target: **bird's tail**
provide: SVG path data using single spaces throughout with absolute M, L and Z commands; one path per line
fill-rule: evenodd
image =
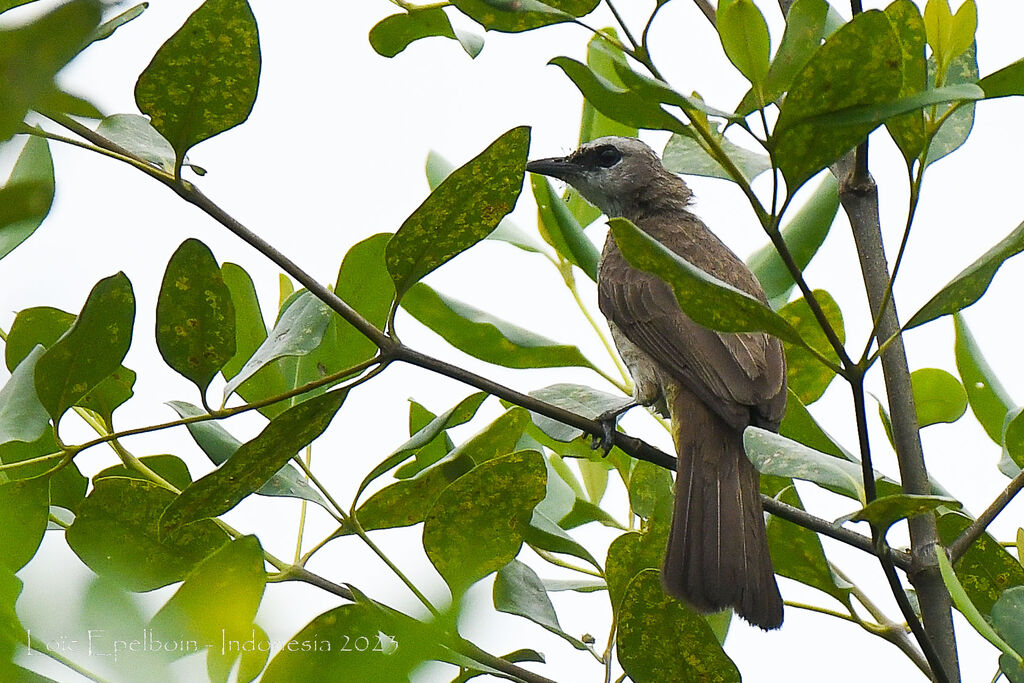
M 765 630 L 780 627 L 783 617 L 783 604 L 775 578 L 767 541 L 765 522 L 759 495 L 759 474 L 744 454 L 742 432 L 725 422 L 687 389 L 680 387 L 669 400 L 678 459 L 674 509 L 667 551 L 661 573 L 664 590 L 703 614 L 731 608 L 745 620 Z

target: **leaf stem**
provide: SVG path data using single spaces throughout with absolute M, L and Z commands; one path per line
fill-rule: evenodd
M 39 640 L 29 634 L 27 646 L 31 650 L 40 653 L 61 664 L 80 675 L 96 683 L 108 683 L 108 680 L 84 667 L 63 655 L 57 649 L 52 650 Z
M 610 340 L 582 300 L 576 285 L 576 281 L 570 272 L 569 276 L 564 278 L 565 283 L 582 314 L 592 328 L 614 364 L 621 377 L 621 381 L 611 377 L 598 368 L 594 368 L 596 372 L 625 394 L 631 395 L 633 390 L 631 377 L 613 346 Z
M 534 552 L 540 557 L 551 564 L 570 570 L 598 578 L 604 578 L 603 573 L 587 567 L 576 566 L 561 559 L 555 554 L 540 548 L 533 548 Z
M 631 33 L 627 25 L 620 14 L 612 0 L 605 0 L 605 2 L 623 33 L 633 48 L 633 50 L 638 52 L 642 49 L 642 45 L 637 42 Z

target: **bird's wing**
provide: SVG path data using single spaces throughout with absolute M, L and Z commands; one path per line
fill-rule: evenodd
M 779 395 L 785 392 L 785 365 L 781 342 L 763 333 L 721 333 L 710 330 L 693 321 L 680 309 L 671 289 L 656 276 L 633 269 L 615 248 L 603 261 L 599 287 L 600 309 L 625 337 L 656 362 L 659 367 L 682 382 L 728 422 L 749 424 L 751 407 L 757 409 L 768 423 L 777 423 L 784 408 L 784 399 L 779 407 Z

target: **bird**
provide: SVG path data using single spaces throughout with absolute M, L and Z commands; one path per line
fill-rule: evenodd
M 669 417 L 677 461 L 672 522 L 660 575 L 664 591 L 703 615 L 731 608 L 743 619 L 765 630 L 781 627 L 783 606 L 770 556 L 759 486 L 759 473 L 744 453 L 743 432 L 750 425 L 777 432 L 787 404 L 786 362 L 782 342 L 767 333 L 721 333 L 699 325 L 682 311 L 670 287 L 657 276 L 635 269 L 625 260 L 610 230 L 599 261 L 597 284 L 599 306 L 634 384 L 633 404 L 649 406 Z M 563 180 L 608 217 L 623 217 L 694 266 L 766 303 L 766 296 L 752 271 L 690 210 L 693 194 L 683 179 L 665 168 L 655 151 L 637 138 L 610 136 L 589 141 L 567 156 L 533 160 L 526 165 L 527 171 Z

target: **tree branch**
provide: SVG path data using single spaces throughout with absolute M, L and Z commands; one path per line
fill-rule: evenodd
M 762 494 L 761 498 L 764 509 L 768 512 L 800 526 L 842 542 L 872 555 L 879 556 L 878 551 L 871 538 L 845 528 L 835 523 L 815 516 L 802 509 L 787 504 L 774 498 Z M 894 565 L 906 571 L 912 567 L 911 557 L 908 553 L 887 547 L 885 554 Z
M 1021 470 L 1011 481 L 1004 490 L 993 501 L 986 510 L 963 531 L 947 548 L 951 563 L 961 558 L 974 542 L 980 537 L 995 518 L 1024 487 L 1024 470 Z
M 873 317 L 879 321 L 878 332 L 883 339 L 899 334 L 900 326 L 893 297 L 887 295 L 890 278 L 883 245 L 878 207 L 877 187 L 871 177 L 857 172 L 863 162 L 858 160 L 863 154 L 845 156 L 832 168 L 840 184 L 840 200 L 851 224 L 866 290 Z M 920 644 L 927 655 L 932 643 L 942 660 L 931 665 L 937 676 L 959 682 L 959 667 L 951 616 L 951 603 L 930 549 L 939 541 L 934 515 L 921 515 L 908 520 L 914 566 L 907 576 L 918 592 L 927 639 Z M 902 338 L 897 336 L 883 353 L 881 359 L 903 489 L 907 493 L 927 495 L 931 490 L 921 445 L 906 353 Z M 886 569 L 886 573 L 897 599 L 907 597 L 895 577 Z M 908 621 L 911 625 L 917 618 L 911 610 Z

